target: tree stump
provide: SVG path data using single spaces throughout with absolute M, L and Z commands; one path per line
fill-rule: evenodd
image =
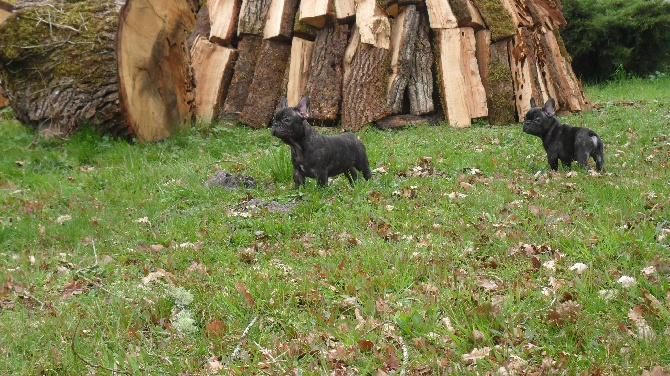
M 116 43 L 119 83 L 119 95 L 123 112 L 126 122 L 139 142 L 151 142 L 170 137 L 178 127 L 189 124 L 193 120 L 195 107 L 192 76 L 186 43 L 186 37 L 195 24 L 195 7 L 189 0 L 128 0 L 121 12 Z

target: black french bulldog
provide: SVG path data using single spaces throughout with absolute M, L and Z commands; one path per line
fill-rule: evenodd
M 319 186 L 326 186 L 329 178 L 344 173 L 351 184 L 357 179 L 357 170 L 361 171 L 366 180 L 370 179 L 371 173 L 365 146 L 353 133 L 349 132 L 339 135 L 326 136 L 314 131 L 306 119 L 309 115 L 309 96 L 303 96 L 295 107 L 288 107 L 286 98 L 280 99 L 280 108 L 275 112 L 271 124 L 271 134 L 290 146 L 294 181 L 296 190 L 304 183 L 306 177 L 316 178 Z
M 574 127 L 567 124 L 561 124 L 555 117 L 555 101 L 551 98 L 541 107 L 537 106 L 533 97 L 530 102 L 532 108 L 526 113 L 523 125 L 523 132 L 542 138 L 543 146 L 547 154 L 547 160 L 552 170 L 557 170 L 559 158 L 563 165 L 569 167 L 573 161 L 577 161 L 581 169 L 586 169 L 589 157 L 592 157 L 596 164 L 596 171 L 602 171 L 604 167 L 604 146 L 600 137 L 592 130 L 581 127 Z

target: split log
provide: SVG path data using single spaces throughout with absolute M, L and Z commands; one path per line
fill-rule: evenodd
M 468 107 L 465 78 L 462 71 L 461 44 L 461 31 L 458 28 L 454 29 L 437 29 L 436 48 L 438 68 L 438 77 L 442 106 L 447 122 L 454 127 L 465 127 L 470 126 L 471 122 L 470 112 Z
M 381 1 L 383 7 L 388 15 L 394 18 L 398 16 L 407 6 L 411 5 L 415 5 L 421 8 L 425 8 L 426 4 L 425 0 L 389 0 L 387 1 Z
M 238 36 L 249 35 L 263 36 L 267 14 L 271 4 L 271 0 L 242 0 L 241 8 L 240 9 L 237 30 Z
M 210 41 L 222 45 L 226 45 L 230 44 L 235 34 L 237 20 L 240 9 L 240 0 L 210 0 L 208 3 L 208 12 L 211 29 L 209 35 Z
M 458 22 L 452 10 L 448 0 L 426 0 L 426 5 L 430 22 L 430 27 L 434 29 L 450 29 L 458 27 Z
M 531 108 L 529 99 L 534 98 L 539 103 L 544 103 L 548 98 L 547 92 L 541 88 L 538 79 L 538 68 L 534 53 L 531 49 L 532 40 L 529 31 L 525 28 L 520 28 L 516 36 L 508 41 L 508 45 L 510 64 L 512 70 L 518 119 L 522 121 L 527 111 Z
M 473 0 L 475 6 L 479 11 L 485 22 L 491 32 L 491 40 L 495 42 L 496 41 L 513 37 L 516 33 L 517 28 L 512 16 L 503 3 L 505 0 Z
M 325 28 L 327 22 L 335 18 L 333 2 L 332 0 L 301 0 L 299 8 L 299 18 L 300 22 L 310 25 L 319 29 Z
M 290 41 L 293 33 L 293 26 L 298 5 L 298 0 L 272 0 L 271 5 L 269 9 L 264 31 L 264 38 L 268 39 L 284 41 Z
M 476 47 L 476 42 L 473 28 L 468 27 L 458 29 L 461 31 L 461 52 L 462 72 L 465 82 L 466 98 L 470 115 L 470 118 L 475 118 L 486 117 L 488 113 L 486 94 L 481 78 L 475 53 Z
M 8 18 L 13 10 L 13 6 L 11 4 L 1 1 L 0 2 L 0 25 L 4 22 L 6 18 Z M 0 77 L 0 109 L 9 105 L 9 98 L 5 97 L 2 89 L 2 80 Z
M 253 79 L 257 61 L 262 41 L 260 37 L 249 35 L 242 37 L 238 45 L 238 58 L 235 66 L 233 75 L 225 101 L 222 112 L 232 118 L 236 118 L 244 109 Z
M 391 32 L 390 21 L 382 8 L 377 5 L 376 0 L 356 0 L 356 25 L 361 39 L 361 43 L 370 44 L 377 48 L 390 49 L 390 36 Z
M 307 94 L 307 82 L 309 75 L 310 65 L 314 43 L 298 37 L 294 37 L 291 46 L 291 54 L 290 58 L 286 97 L 288 102 L 289 106 L 295 106 L 301 97 Z
M 536 25 L 542 25 L 552 31 L 560 27 L 565 27 L 567 23 L 562 13 L 560 2 L 553 0 L 526 0 L 526 3 Z
M 434 59 L 430 36 L 430 29 L 427 14 L 422 12 L 420 15 L 413 57 L 410 68 L 408 87 L 407 94 L 409 99 L 410 109 L 410 114 L 415 115 L 424 115 L 434 112 L 435 109 L 433 97 L 434 91 L 433 67 Z
M 501 41 L 490 44 L 490 31 L 486 30 L 481 30 L 476 33 L 477 47 L 476 53 L 481 75 L 487 98 L 488 116 L 489 123 L 493 125 L 502 125 L 511 124 L 516 122 L 516 112 L 514 91 L 507 47 L 507 41 Z
M 247 97 L 245 106 L 239 117 L 240 122 L 251 126 L 257 128 L 267 127 L 279 102 L 282 92 L 282 88 L 279 84 L 284 76 L 289 61 L 291 49 L 291 45 L 286 43 L 270 40 L 263 40 L 260 49 L 251 87 Z
M 80 129 L 85 124 L 90 124 L 97 132 L 115 135 L 127 135 L 131 133 L 123 118 L 119 106 L 117 69 L 114 55 L 119 7 L 113 1 L 103 0 L 60 4 L 57 9 L 42 5 L 28 6 L 16 10 L 0 24 L 0 79 L 15 116 L 23 124 L 35 128 L 47 137 L 55 135 L 64 137 Z
M 186 35 L 195 25 L 195 10 L 192 2 L 185 0 L 128 0 L 121 11 L 116 45 L 119 81 L 119 97 L 126 122 L 139 142 L 151 142 L 170 137 L 176 128 L 189 123 L 194 119 L 194 106 L 193 80 L 186 47 Z
M 205 120 L 211 120 L 218 115 L 217 113 L 227 93 L 233 71 L 234 61 L 238 55 L 236 50 L 225 47 L 209 42 L 208 38 L 201 36 L 196 41 L 192 49 L 191 54 L 196 88 L 195 91 L 196 115 Z
M 485 23 L 479 12 L 470 0 L 449 0 L 450 5 L 459 27 L 472 27 L 476 31 L 485 28 Z
M 436 115 L 424 116 L 409 115 L 406 114 L 402 115 L 391 115 L 375 121 L 375 125 L 380 129 L 395 129 L 409 126 L 426 125 L 436 125 L 440 122 L 440 118 Z
M 293 36 L 312 41 L 316 38 L 316 35 L 319 29 L 315 27 L 300 21 L 301 16 L 300 15 L 300 11 L 298 10 L 295 15 L 295 18 L 293 26 Z
M 404 99 L 414 58 L 414 54 L 419 24 L 419 13 L 415 5 L 408 7 L 398 15 L 394 22 L 391 38 L 391 71 L 387 99 L 391 109 L 391 114 L 398 114 L 403 112 Z
M 366 124 L 390 114 L 390 108 L 386 101 L 386 94 L 388 82 L 390 50 L 382 48 L 378 48 L 366 43 L 362 43 L 360 34 L 355 27 L 353 34 L 345 52 L 343 66 L 344 67 L 342 108 L 341 113 L 342 127 L 347 130 L 356 131 Z
M 328 122 L 335 121 L 339 114 L 342 95 L 343 69 L 343 60 L 345 53 L 349 31 L 349 26 L 345 24 L 324 28 L 318 32 L 314 45 L 307 84 L 307 91 L 310 97 L 311 113 L 311 119 Z
M 502 4 L 508 12 L 511 17 L 515 27 L 520 28 L 522 27 L 531 28 L 535 25 L 532 17 L 526 6 L 526 0 L 501 0 Z
M 211 27 L 210 22 L 209 12 L 207 4 L 204 4 L 199 10 L 196 16 L 196 23 L 194 28 L 187 40 L 187 47 L 190 52 L 197 39 L 202 36 L 207 38 L 210 34 Z
M 355 16 L 356 12 L 356 7 L 355 0 L 334 0 L 335 15 L 339 23 L 347 23 L 353 20 Z

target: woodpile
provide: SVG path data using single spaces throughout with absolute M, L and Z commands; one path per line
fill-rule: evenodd
M 558 0 L 210 0 L 202 8 L 197 0 L 93 0 L 82 2 L 19 0 L 13 9 L 0 0 L 0 84 L 19 120 L 44 132 L 65 136 L 89 123 L 102 133 L 133 137 L 142 142 L 162 140 L 197 117 L 207 120 L 225 117 L 256 128 L 267 127 L 282 95 L 294 106 L 302 95 L 310 95 L 312 118 L 317 124 L 336 125 L 353 131 L 373 122 L 384 128 L 433 122 L 441 117 L 454 127 L 468 127 L 474 119 L 485 118 L 492 124 L 509 124 L 520 120 L 528 109 L 531 96 L 541 102 L 552 96 L 563 111 L 581 111 L 588 105 L 558 31 L 565 23 Z
M 468 127 L 474 119 L 485 118 L 492 124 L 511 124 L 522 118 L 528 108 L 531 96 L 541 100 L 554 97 L 564 111 L 581 111 L 588 103 L 570 66 L 570 61 L 557 30 L 566 24 L 556 0 L 301 0 L 244 0 L 239 13 L 235 13 L 236 6 L 228 5 L 227 10 L 209 14 L 212 26 L 219 24 L 233 25 L 238 18 L 237 37 L 223 37 L 211 31 L 208 41 L 239 51 L 236 65 L 229 68 L 233 77 L 225 104 L 199 113 L 218 114 L 257 128 L 266 127 L 281 96 L 286 96 L 291 106 L 303 95 L 311 95 L 312 119 L 321 124 L 338 124 L 346 130 L 356 130 L 372 121 L 386 127 L 418 123 L 416 117 L 424 116 L 431 121 L 438 115 L 455 127 Z M 219 0 L 230 3 L 234 0 Z

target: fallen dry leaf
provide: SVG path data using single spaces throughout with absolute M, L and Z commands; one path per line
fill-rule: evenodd
M 637 306 L 632 308 L 629 312 L 628 316 L 631 321 L 635 324 L 637 331 L 637 337 L 644 340 L 651 340 L 655 337 L 655 333 L 651 327 L 649 326 L 644 317 L 644 307 L 640 306 Z
M 228 328 L 227 324 L 217 318 L 216 318 L 211 322 L 206 324 L 205 327 L 205 331 L 208 336 L 213 337 L 217 337 L 222 335 L 224 331 L 226 331 Z
M 239 280 L 236 284 L 238 292 L 240 292 L 243 296 L 243 298 L 250 308 L 252 308 L 255 306 L 255 302 L 252 296 L 248 291 L 244 283 L 240 281 Z
M 141 279 L 142 284 L 146 285 L 157 280 L 161 278 L 167 278 L 170 283 L 173 283 L 176 279 L 173 274 L 163 269 L 158 268 L 156 271 L 148 273 L 146 276 Z
M 471 363 L 476 363 L 478 360 L 483 359 L 489 356 L 491 349 L 490 347 L 484 347 L 480 349 L 476 348 L 475 348 L 469 353 L 468 354 L 464 354 L 461 356 L 462 360 L 467 362 L 468 363 L 473 364 Z
M 577 274 L 583 274 L 588 268 L 589 267 L 585 264 L 581 263 L 578 262 L 569 268 L 569 270 L 573 271 Z
M 624 287 L 629 288 L 633 286 L 637 283 L 634 277 L 627 276 L 623 275 L 625 276 L 620 277 L 618 281 Z

